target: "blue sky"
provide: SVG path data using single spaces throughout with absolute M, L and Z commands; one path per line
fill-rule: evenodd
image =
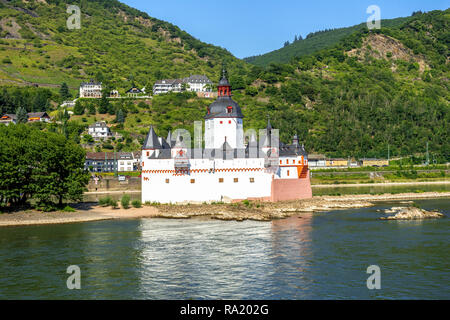
M 447 9 L 450 5 L 450 0 L 322 0 L 191 0 L 120 0 L 133 7 L 146 12 L 151 16 L 174 24 L 202 41 L 223 47 L 239 58 L 265 53 L 280 48 L 286 40 L 292 41 L 296 34 L 300 34 L 304 37 L 311 32 L 331 28 L 351 26 L 366 21 L 369 16 L 366 12 L 367 6 L 376 5 L 381 8 L 381 18 L 385 19 L 408 16 L 414 11 L 426 11 Z

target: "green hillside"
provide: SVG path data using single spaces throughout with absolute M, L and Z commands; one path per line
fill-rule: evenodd
M 346 37 L 356 32 L 367 29 L 366 23 L 360 23 L 362 24 L 344 28 L 338 28 L 331 30 L 322 31 L 311 33 L 304 39 L 296 41 L 282 48 L 265 54 L 244 58 L 244 61 L 260 67 L 265 67 L 272 63 L 289 63 L 292 58 L 312 54 L 320 50 L 332 47 L 334 45 Z M 381 25 L 385 28 L 394 28 L 398 27 L 412 19 L 412 17 L 405 17 L 407 18 L 386 19 L 381 21 Z
M 2 0 L 0 4 L 0 76 L 0 84 L 12 84 L 16 85 L 37 84 L 46 87 L 56 87 L 65 82 L 73 89 L 77 88 L 82 81 L 92 78 L 124 91 L 130 88 L 133 82 L 140 87 L 151 87 L 154 81 L 161 78 L 187 77 L 191 74 L 206 74 L 215 80 L 225 60 L 230 69 L 240 68 L 245 73 L 245 63 L 233 57 L 227 50 L 201 42 L 172 24 L 156 19 L 114 0 L 93 0 L 73 1 L 51 0 L 40 1 Z M 66 13 L 67 5 L 71 3 L 78 5 L 81 10 L 81 30 L 69 30 L 65 25 L 70 14 Z
M 390 156 L 419 154 L 425 154 L 427 141 L 432 160 L 450 162 L 450 107 L 449 72 L 450 10 L 429 12 L 411 17 L 400 26 L 386 27 L 372 32 L 362 29 L 346 36 L 330 47 L 293 59 L 284 64 L 272 63 L 265 69 L 235 58 L 226 50 L 200 42 L 171 24 L 154 19 L 143 13 L 112 0 L 80 1 L 83 14 L 81 30 L 67 30 L 64 26 L 68 15 L 64 12 L 68 1 L 22 2 L 17 0 L 7 2 L 1 7 L 0 80 L 0 113 L 11 113 L 21 106 L 28 111 L 48 111 L 62 123 L 36 124 L 47 130 L 60 132 L 80 143 L 89 144 L 89 137 L 79 136 L 90 122 L 106 120 L 123 138 L 106 142 L 97 148 L 104 150 L 138 150 L 150 125 L 154 125 L 158 134 L 165 136 L 168 131 L 182 127 L 192 131 L 193 120 L 201 120 L 211 100 L 198 98 L 190 93 L 162 95 L 146 101 L 130 100 L 80 100 L 71 117 L 62 109 L 56 109 L 58 102 L 63 100 L 59 90 L 60 83 L 65 82 L 75 89 L 83 79 L 95 78 L 123 91 L 129 88 L 133 82 L 139 86 L 149 86 L 159 77 L 179 77 L 190 74 L 205 73 L 215 82 L 220 77 L 222 62 L 226 63 L 235 100 L 241 105 L 245 118 L 245 128 L 262 129 L 270 115 L 273 126 L 280 129 L 282 141 L 287 142 L 297 133 L 309 152 L 316 152 L 338 157 L 386 157 L 389 146 Z M 50 88 L 38 88 L 23 85 L 32 82 Z M 18 30 L 16 24 L 24 27 Z

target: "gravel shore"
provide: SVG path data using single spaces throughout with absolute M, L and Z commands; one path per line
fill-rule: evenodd
M 414 193 L 370 195 L 321 196 L 306 200 L 289 201 L 273 203 L 263 202 L 242 202 L 230 204 L 203 204 L 142 206 L 142 208 L 116 209 L 109 207 L 101 207 L 91 203 L 84 203 L 77 206 L 77 212 L 70 213 L 58 212 L 45 213 L 30 210 L 12 213 L 0 214 L 0 226 L 18 226 L 48 224 L 72 223 L 104 220 L 123 219 L 158 218 L 185 219 L 195 217 L 207 217 L 212 219 L 241 221 L 246 220 L 269 221 L 276 219 L 281 219 L 306 212 L 315 212 L 354 208 L 368 207 L 373 206 L 375 201 L 390 201 L 440 198 L 450 198 L 450 192 L 429 192 L 425 193 Z

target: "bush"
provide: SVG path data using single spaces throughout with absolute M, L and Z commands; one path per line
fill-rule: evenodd
M 100 198 L 98 202 L 100 206 L 106 207 L 107 206 L 111 204 L 112 200 L 113 199 L 109 196 L 101 198 Z
M 72 207 L 68 205 L 66 206 L 60 211 L 65 212 L 76 212 L 76 209 L 72 208 Z
M 121 200 L 121 204 L 124 209 L 128 209 L 129 208 L 130 200 L 130 196 L 125 194 L 125 195 L 122 196 Z
M 135 208 L 141 208 L 142 205 L 140 200 L 133 200 L 132 202 L 132 206 Z
M 111 205 L 113 209 L 117 209 L 118 208 L 118 204 L 116 200 L 111 199 L 110 204 Z

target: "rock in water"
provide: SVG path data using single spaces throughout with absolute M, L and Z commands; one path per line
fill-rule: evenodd
M 383 217 L 379 219 L 386 220 L 412 220 L 423 219 L 440 218 L 444 217 L 444 214 L 437 212 L 431 212 L 421 209 L 414 207 L 409 207 L 405 208 L 393 208 L 390 210 L 386 210 L 387 213 L 391 213 L 392 211 L 397 212 L 394 216 L 384 217 Z

